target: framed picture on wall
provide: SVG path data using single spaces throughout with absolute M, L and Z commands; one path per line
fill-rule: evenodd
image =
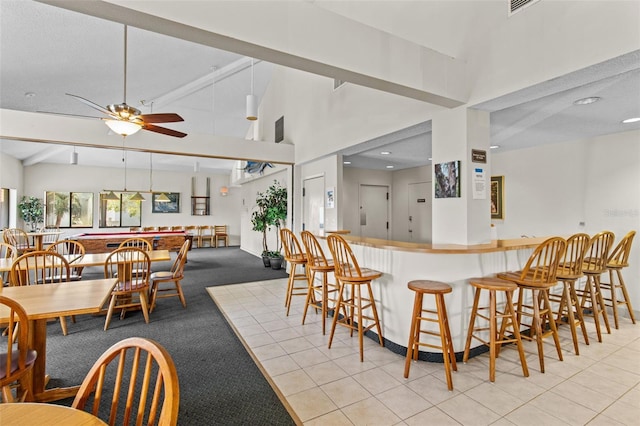
M 435 164 L 434 169 L 435 180 L 434 185 L 434 190 L 435 198 L 461 198 L 460 170 L 461 162 L 459 161 L 452 161 L 450 162 Z
M 491 219 L 504 219 L 504 176 L 491 176 Z
M 152 193 L 152 213 L 180 213 L 180 193 L 159 192 L 157 193 Z M 164 197 L 168 197 L 169 201 L 163 200 Z

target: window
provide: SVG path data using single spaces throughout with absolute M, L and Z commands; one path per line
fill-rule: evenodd
M 141 226 L 141 201 L 131 201 L 130 199 L 135 193 L 114 193 L 119 198 L 112 200 L 107 198 L 107 193 L 100 193 L 100 220 L 99 227 L 132 227 Z
M 93 193 L 73 192 L 59 192 L 47 191 L 45 194 L 45 226 L 59 228 L 89 228 L 93 227 Z

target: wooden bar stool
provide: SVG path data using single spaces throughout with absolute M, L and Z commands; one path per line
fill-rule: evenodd
M 557 303 L 557 310 L 553 312 L 556 316 L 556 324 L 568 324 L 571 331 L 574 346 L 575 354 L 579 356 L 579 351 L 577 333 L 577 326 L 581 327 L 582 332 L 585 344 L 589 345 L 589 341 L 582 312 L 576 291 L 576 281 L 584 276 L 582 270 L 583 266 L 584 256 L 590 240 L 589 234 L 579 233 L 573 235 L 567 239 L 567 247 L 564 256 L 559 265 L 557 273 L 557 279 L 562 283 L 561 287 L 562 289 L 561 294 L 550 292 L 549 297 L 551 302 Z
M 622 274 L 622 269 L 629 266 L 628 260 L 632 244 L 636 231 L 629 231 L 617 245 L 609 257 L 606 266 L 609 273 L 609 283 L 600 282 L 601 290 L 606 290 L 610 292 L 609 298 L 603 297 L 606 305 L 611 307 L 613 312 L 615 328 L 619 329 L 618 305 L 626 305 L 632 324 L 636 323 L 631 303 Z M 618 299 L 618 290 L 622 295 L 622 300 Z M 617 276 L 617 283 L 615 279 Z
M 302 250 L 300 245 L 294 233 L 285 227 L 280 230 L 280 236 L 285 252 L 284 258 L 290 265 L 290 269 L 287 289 L 285 301 L 285 306 L 287 309 L 286 315 L 288 316 L 290 311 L 291 301 L 293 296 L 307 296 L 310 291 L 308 278 L 306 272 L 298 273 L 296 272 L 299 265 L 305 270 L 307 263 L 306 255 Z M 296 281 L 304 281 L 304 285 L 296 286 Z
M 583 272 L 587 279 L 584 288 L 576 292 L 581 298 L 581 308 L 584 315 L 593 316 L 596 329 L 598 341 L 602 343 L 602 336 L 600 323 L 599 319 L 602 315 L 607 333 L 611 334 L 606 308 L 600 285 L 600 276 L 607 271 L 608 253 L 615 237 L 613 233 L 609 231 L 603 231 L 591 237 L 585 256 L 583 266 Z
M 322 334 L 325 335 L 326 329 L 326 320 L 329 311 L 333 311 L 336 316 L 335 307 L 337 303 L 337 295 L 339 292 L 339 285 L 328 281 L 327 275 L 334 272 L 335 268 L 333 259 L 327 259 L 319 243 L 313 234 L 308 231 L 302 231 L 301 236 L 306 253 L 307 261 L 306 267 L 309 286 L 307 297 L 302 320 L 302 324 L 304 325 L 308 308 L 310 306 L 314 307 L 317 311 L 319 304 L 323 316 L 322 327 Z M 318 284 L 315 283 L 316 272 L 322 275 L 322 281 Z M 316 299 L 316 293 L 319 293 L 319 300 Z M 328 305 L 331 301 L 331 306 Z
M 531 318 L 529 333 L 521 336 L 522 338 L 536 341 L 541 372 L 545 372 L 544 359 L 543 338 L 551 336 L 555 345 L 559 361 L 563 360 L 562 350 L 560 345 L 559 336 L 549 298 L 549 291 L 557 282 L 557 276 L 558 266 L 566 248 L 566 240 L 560 237 L 552 237 L 541 243 L 530 256 L 523 270 L 516 272 L 507 272 L 498 274 L 498 278 L 506 279 L 518 285 L 519 289 L 517 308 L 517 319 L 522 326 L 524 317 Z M 525 298 L 526 293 L 530 294 L 530 298 Z
M 522 370 L 525 377 L 529 376 L 528 368 L 519 330 L 519 324 L 513 302 L 513 293 L 519 288 L 515 283 L 496 278 L 473 278 L 468 281 L 475 289 L 474 302 L 470 320 L 463 358 L 463 362 L 467 363 L 469 355 L 472 337 L 489 347 L 490 357 L 490 363 L 489 374 L 491 383 L 495 381 L 495 361 L 503 344 L 516 343 Z M 480 294 L 483 289 L 489 291 L 489 306 L 479 307 Z M 502 312 L 497 309 L 497 292 L 503 292 L 505 296 L 505 306 Z M 489 327 L 483 326 L 476 326 L 476 319 L 479 317 L 489 322 Z M 479 333 L 489 330 L 489 341 L 484 340 Z M 509 338 L 505 335 L 507 327 L 511 327 L 513 337 Z M 502 320 L 500 330 L 498 330 L 498 319 Z M 487 316 L 479 312 L 489 310 Z
M 379 344 L 384 348 L 384 342 L 376 306 L 371 287 L 372 280 L 382 277 L 382 273 L 368 268 L 360 268 L 356 259 L 350 247 L 341 235 L 331 234 L 326 238 L 334 261 L 335 269 L 335 277 L 340 289 L 337 304 L 335 308 L 336 313 L 346 308 L 348 314 L 340 318 L 339 314 L 334 314 L 328 345 L 330 349 L 337 324 L 350 329 L 351 337 L 356 329 L 358 333 L 360 354 L 360 361 L 363 362 L 363 337 L 365 332 L 375 327 L 378 333 Z M 367 309 L 371 310 L 369 314 L 363 313 Z M 369 325 L 365 326 L 363 321 L 368 321 Z M 366 287 L 363 295 L 362 287 Z M 349 287 L 349 292 L 345 291 Z
M 415 280 L 408 283 L 408 288 L 415 292 L 413 311 L 405 364 L 404 377 L 408 378 L 412 359 L 417 362 L 420 346 L 438 349 L 442 351 L 448 389 L 453 391 L 453 384 L 451 370 L 457 371 L 457 367 L 448 320 L 444 294 L 451 293 L 452 289 L 448 284 L 436 281 L 422 280 Z M 431 294 L 435 296 L 436 310 L 423 308 L 423 294 Z M 430 336 L 437 336 L 441 339 L 439 345 L 419 341 L 422 334 Z M 438 332 L 420 328 L 422 321 L 438 323 Z

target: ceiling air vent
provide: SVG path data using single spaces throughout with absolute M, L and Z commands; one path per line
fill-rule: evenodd
M 533 4 L 538 2 L 540 0 L 509 0 L 509 15 L 511 15 L 522 10 L 523 9 Z

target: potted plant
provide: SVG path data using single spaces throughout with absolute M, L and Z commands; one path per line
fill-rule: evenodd
M 21 200 L 18 204 L 20 215 L 26 224 L 29 224 L 31 231 L 36 231 L 39 223 L 43 222 L 44 215 L 44 211 L 42 201 L 36 197 L 31 197 L 23 196 Z
M 275 269 L 279 269 L 282 264 L 281 244 L 279 234 L 280 229 L 286 218 L 287 212 L 287 191 L 285 187 L 281 186 L 279 182 L 275 181 L 265 192 L 259 192 L 256 199 L 257 210 L 252 213 L 251 221 L 253 226 L 253 230 L 262 233 L 262 243 L 263 247 L 262 256 L 265 267 L 271 266 Z M 276 229 L 276 240 L 277 250 L 273 251 L 269 250 L 267 242 L 267 233 L 273 225 Z

